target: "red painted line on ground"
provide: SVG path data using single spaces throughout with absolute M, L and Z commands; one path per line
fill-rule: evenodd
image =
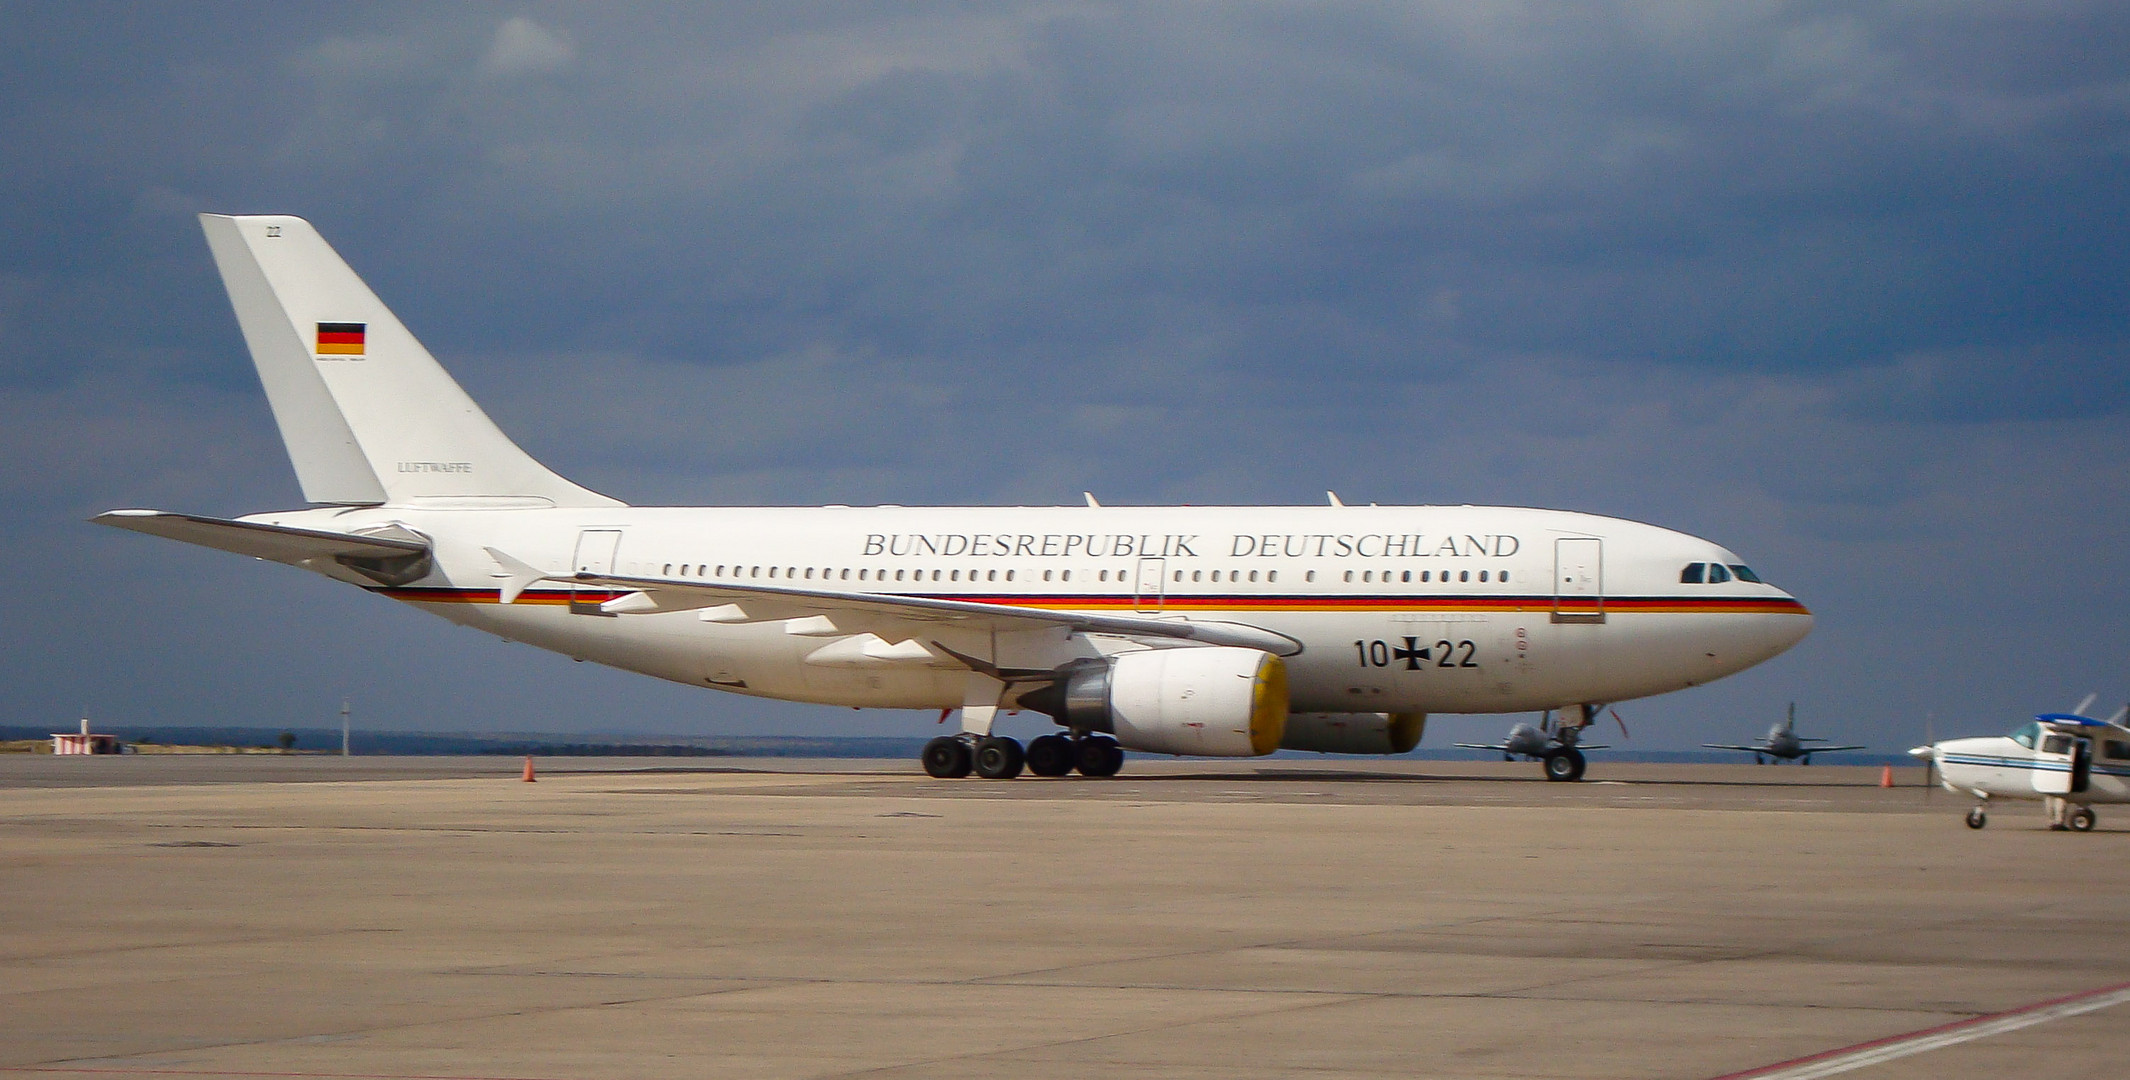
M 1833 1060 L 1899 1044 L 1919 1041 L 2013 1018 L 2130 990 L 2130 981 L 2049 999 L 2012 1009 L 1858 1043 L 1814 1054 L 1715 1077 L 1710 1080 L 1748 1080 Z

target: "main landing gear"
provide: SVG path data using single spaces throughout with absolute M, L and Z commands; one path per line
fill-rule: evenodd
M 1019 741 L 1003 736 L 976 736 L 968 734 L 937 737 L 926 744 L 920 758 L 927 775 L 937 778 L 959 778 L 974 774 L 985 779 L 1009 779 L 1019 776 L 1024 769 L 1039 776 L 1061 777 L 1076 770 L 1088 777 L 1111 777 L 1120 770 L 1125 753 L 1115 739 L 1100 735 L 1072 736 L 1060 733 L 1042 736 L 1031 741 L 1024 750 Z

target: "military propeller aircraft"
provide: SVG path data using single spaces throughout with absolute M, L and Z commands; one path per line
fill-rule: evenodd
M 1547 781 L 1578 782 L 1585 773 L 1586 763 L 1582 750 L 1608 749 L 1609 745 L 1581 742 L 1581 733 L 1595 719 L 1591 712 L 1582 714 L 1580 723 L 1556 722 L 1552 711 L 1546 711 L 1538 725 L 1516 723 L 1503 742 L 1496 744 L 1454 743 L 1457 748 L 1500 752 L 1506 762 L 1520 757 L 1541 762 Z M 1625 737 L 1626 727 L 1615 710 L 1612 715 Z
M 1585 724 L 1601 704 L 1700 685 L 1778 656 L 1811 630 L 1809 611 L 1719 544 L 1652 525 L 1573 512 L 1482 506 L 1101 506 L 1007 507 L 636 507 L 568 481 L 514 445 L 308 222 L 294 216 L 202 216 L 201 222 L 308 506 L 227 519 L 149 509 L 113 510 L 95 518 L 103 524 L 303 568 L 464 625 L 572 657 L 730 693 L 837 706 L 960 711 L 962 731 L 931 740 L 921 758 L 933 777 L 1113 776 L 1129 751 L 1248 758 L 1279 749 L 1392 754 L 1412 749 L 1430 712 L 1521 712 L 1553 709 Z M 1026 744 L 993 729 L 996 716 L 1017 710 L 1046 714 L 1058 728 Z M 634 389 L 590 373 L 562 394 L 627 399 Z M 1001 401 L 1040 403 L 1041 388 L 1000 386 Z
M 1777 762 L 1795 760 L 1809 766 L 1811 754 L 1868 749 L 1861 745 L 1813 745 L 1826 741 L 1816 737 L 1802 737 L 1795 734 L 1795 702 L 1789 704 L 1787 719 L 1771 726 L 1762 741 L 1756 744 L 1702 744 L 1707 748 L 1750 752 L 1755 754 L 1755 764 L 1765 764 L 1770 758 Z
M 2091 831 L 2098 821 L 2090 805 L 2130 802 L 2130 727 L 2123 726 L 2130 704 L 2103 720 L 2081 715 L 2096 698 L 2090 695 L 2069 713 L 2043 713 L 2006 735 L 1936 741 L 1908 750 L 1909 755 L 1923 759 L 1945 789 L 1972 794 L 1978 800 L 1964 818 L 1971 829 L 1985 828 L 1991 798 L 2044 801 L 2050 830 Z

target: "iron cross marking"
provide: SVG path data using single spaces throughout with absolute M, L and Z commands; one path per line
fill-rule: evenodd
M 1393 648 L 1392 659 L 1405 661 L 1407 670 L 1421 670 L 1423 666 L 1430 658 L 1430 649 L 1419 647 L 1417 637 L 1408 636 L 1403 638 L 1404 646 L 1400 648 Z

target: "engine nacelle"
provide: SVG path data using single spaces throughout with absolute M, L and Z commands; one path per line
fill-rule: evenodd
M 1427 717 L 1426 713 L 1295 713 L 1289 715 L 1280 745 L 1282 749 L 1349 754 L 1402 754 L 1414 748 L 1422 738 Z
M 1260 756 L 1279 747 L 1287 719 L 1288 691 L 1284 661 L 1268 652 L 1238 647 L 1193 647 L 1147 650 L 1123 654 L 1076 671 L 1058 683 L 1021 696 L 1022 706 L 1052 715 L 1062 726 L 1112 734 L 1127 749 L 1173 754 L 1227 757 Z

